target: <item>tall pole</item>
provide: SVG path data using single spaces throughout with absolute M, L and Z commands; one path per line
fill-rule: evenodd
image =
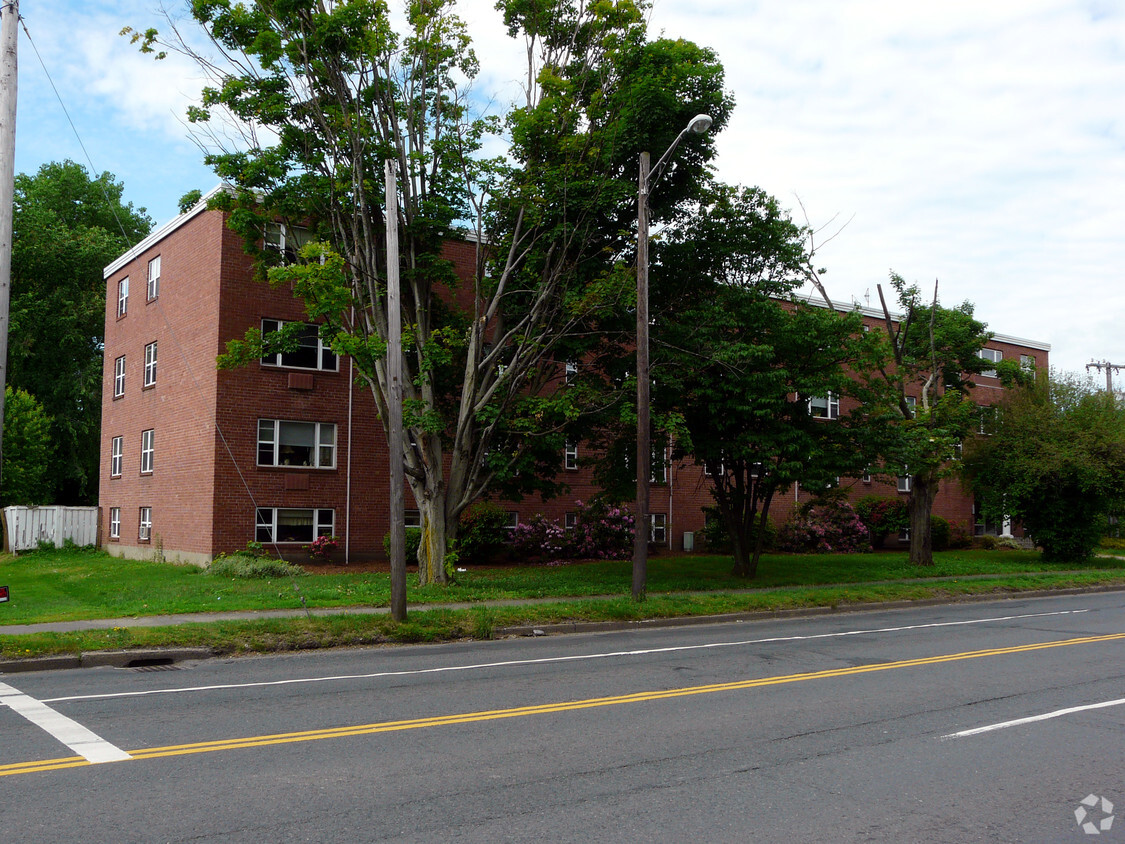
M 0 8 L 0 474 L 3 466 L 2 451 L 5 389 L 6 385 L 13 222 L 15 136 L 17 90 L 18 0 L 7 0 Z
M 402 363 L 400 281 L 396 166 L 393 160 L 388 159 L 385 163 L 386 226 L 387 234 L 387 385 L 389 465 L 390 483 L 390 556 L 391 578 L 391 616 L 397 622 L 405 621 L 407 614 L 405 558 L 405 532 L 402 400 Z
M 635 601 L 644 601 L 646 591 L 648 544 L 651 530 L 649 513 L 652 458 L 650 423 L 650 399 L 651 383 L 649 345 L 649 209 L 648 204 L 650 190 L 659 180 L 681 140 L 689 133 L 701 134 L 710 128 L 712 120 L 707 114 L 697 114 L 682 130 L 650 171 L 650 155 L 647 151 L 640 154 L 639 172 L 638 205 L 637 294 L 636 298 L 637 334 L 637 426 L 635 528 L 632 587 L 632 595 Z
M 632 596 L 637 602 L 645 599 L 647 573 L 647 555 L 649 535 L 649 504 L 651 461 L 650 428 L 649 304 L 648 276 L 648 200 L 650 157 L 648 151 L 640 154 L 638 202 L 638 230 L 636 318 L 637 404 L 635 533 L 632 582 Z

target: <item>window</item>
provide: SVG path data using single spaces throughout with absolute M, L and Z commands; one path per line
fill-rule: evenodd
M 752 479 L 757 479 L 762 477 L 765 473 L 763 463 L 759 462 L 750 464 L 749 471 L 749 477 Z
M 411 510 L 409 509 L 404 511 L 404 517 L 405 527 L 410 528 L 421 528 L 421 516 L 419 510 Z
M 127 310 L 129 291 L 129 279 L 126 277 L 118 282 L 118 293 L 117 316 L 119 318 L 126 316 Z
M 997 417 L 997 408 L 994 406 L 987 406 L 983 405 L 978 407 L 978 433 L 981 435 L 990 435 L 996 423 Z
M 124 355 L 115 359 L 114 380 L 114 398 L 119 398 L 124 396 L 125 390 L 125 367 L 126 359 Z
M 157 342 L 155 342 L 146 345 L 144 355 L 144 366 L 143 387 L 146 388 L 154 386 L 156 382 L 157 360 Z
M 506 511 L 507 522 L 504 526 L 504 529 L 509 530 L 515 530 L 519 524 L 518 511 Z
M 564 515 L 564 530 L 571 531 L 575 529 L 577 525 L 577 514 L 574 512 L 566 512 Z
M 141 507 L 139 510 L 139 525 L 138 538 L 142 541 L 148 541 L 151 537 L 152 520 L 151 507 Z
M 263 248 L 269 251 L 277 252 L 289 263 L 297 263 L 299 250 L 311 240 L 308 230 L 300 227 L 289 226 L 282 224 L 268 224 L 265 229 L 263 243 Z
M 905 401 L 908 407 L 910 414 L 909 418 L 913 418 L 916 416 L 917 398 L 912 396 L 905 397 Z
M 110 507 L 109 530 L 109 537 L 112 539 L 119 539 L 121 522 L 120 517 L 120 507 Z
M 567 441 L 564 450 L 564 467 L 568 470 L 577 470 L 578 452 L 577 445 L 573 442 Z
M 156 256 L 148 262 L 147 281 L 147 300 L 151 301 L 157 298 L 159 294 L 161 264 L 161 260 L 160 256 Z
M 141 474 L 151 474 L 153 471 L 154 455 L 154 429 L 149 429 L 142 432 L 141 441 Z
M 311 543 L 317 536 L 334 536 L 334 510 L 328 509 L 256 508 L 256 541 L 264 543 Z
M 1030 355 L 1020 354 L 1020 368 L 1026 371 L 1034 371 L 1037 366 L 1035 358 Z
M 329 423 L 300 422 L 260 419 L 258 423 L 258 466 L 284 466 L 329 469 L 335 468 L 336 424 Z
M 667 483 L 668 467 L 668 462 L 666 458 L 666 449 L 662 448 L 658 449 L 654 448 L 652 453 L 650 483 L 664 484 Z
M 862 483 L 867 484 L 872 483 L 872 476 L 869 469 L 865 469 L 861 477 Z
M 830 392 L 826 396 L 822 396 L 810 398 L 808 404 L 810 415 L 815 418 L 836 419 L 839 417 L 839 398 Z
M 269 354 L 262 358 L 262 365 L 329 371 L 337 371 L 338 367 L 337 357 L 320 339 L 317 326 L 306 324 L 298 337 L 298 345 L 294 351 Z M 263 336 L 279 331 L 286 323 L 280 320 L 264 319 L 262 323 L 262 332 Z
M 912 476 L 905 473 L 897 478 L 897 491 L 903 493 L 910 493 L 912 486 Z
M 662 544 L 666 543 L 666 514 L 660 513 L 652 513 L 650 516 L 650 542 L 658 544 Z
M 118 477 L 122 475 L 123 459 L 123 437 L 117 436 L 112 439 L 111 456 L 111 477 Z
M 1002 350 L 985 348 L 978 351 L 978 356 L 982 359 L 994 363 L 999 363 L 1003 357 Z M 980 374 L 986 377 L 997 377 L 997 372 L 995 368 L 982 371 Z
M 574 361 L 565 361 L 565 383 L 569 384 L 574 382 L 577 377 L 578 371 L 578 364 Z

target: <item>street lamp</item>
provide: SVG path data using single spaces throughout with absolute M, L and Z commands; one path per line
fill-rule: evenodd
M 699 114 L 692 118 L 650 171 L 650 156 L 648 152 L 640 153 L 638 211 L 637 296 L 636 312 L 637 320 L 637 426 L 635 532 L 632 586 L 633 599 L 640 601 L 645 598 L 648 542 L 650 529 L 649 500 L 652 455 L 650 433 L 649 297 L 648 282 L 648 197 L 651 189 L 662 175 L 674 151 L 688 133 L 701 134 L 707 131 L 713 123 L 707 114 Z

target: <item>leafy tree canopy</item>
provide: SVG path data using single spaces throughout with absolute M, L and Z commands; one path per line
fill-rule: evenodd
M 1044 560 L 1055 562 L 1079 562 L 1089 557 L 1103 534 L 1107 515 L 1120 507 L 1125 498 L 1125 411 L 1109 393 L 1095 392 L 1087 381 L 1041 373 L 1032 383 L 1009 390 L 987 428 L 987 435 L 976 438 L 966 450 L 965 467 L 967 480 L 982 502 L 986 514 L 994 518 L 1011 517 L 1021 522 L 1043 551 Z
M 68 161 L 43 165 L 34 176 L 19 174 L 15 181 L 14 223 L 7 383 L 34 396 L 50 420 L 51 451 L 47 473 L 49 492 L 40 503 L 87 504 L 97 501 L 105 300 L 104 267 L 150 232 L 151 222 L 143 210 L 122 201 L 123 187 L 109 172 L 92 178 L 81 165 Z

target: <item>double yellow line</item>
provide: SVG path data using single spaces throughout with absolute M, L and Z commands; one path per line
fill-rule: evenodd
M 1040 643 L 943 655 L 891 662 L 666 690 L 649 691 L 575 701 L 551 703 L 505 709 L 392 721 L 369 724 L 158 747 L 128 751 L 133 760 L 150 759 L 339 738 L 530 716 L 741 690 L 810 680 L 823 679 L 981 658 L 1024 653 L 1053 648 L 1113 641 L 1125 638 L 1125 632 Z M 66 758 L 0 765 L 0 777 L 92 765 L 81 756 Z

